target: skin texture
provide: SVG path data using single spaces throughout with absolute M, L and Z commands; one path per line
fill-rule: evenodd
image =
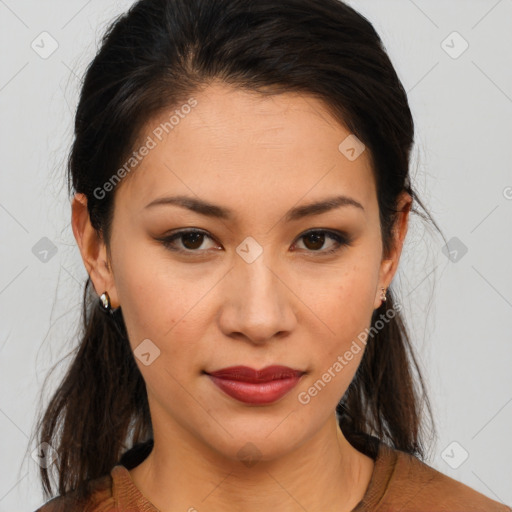
M 381 287 L 388 287 L 396 271 L 407 229 L 411 197 L 404 192 L 397 207 L 403 211 L 394 234 L 394 251 L 383 258 L 377 198 L 368 150 L 351 162 L 337 147 L 351 133 L 330 115 L 323 103 L 312 97 L 291 93 L 266 97 L 214 82 L 194 96 L 198 103 L 116 188 L 110 262 L 105 245 L 90 224 L 84 195 L 76 194 L 72 206 L 72 226 L 85 265 L 98 295 L 107 290 L 114 308 L 121 304 L 132 348 L 149 338 L 161 353 L 148 367 L 135 358 L 146 383 L 154 431 L 154 449 L 147 459 L 129 472 L 138 488 L 160 511 L 191 510 L 259 512 L 263 510 L 299 511 L 352 510 L 365 493 L 373 468 L 373 461 L 350 446 L 337 425 L 334 409 L 350 383 L 363 354 L 363 349 L 305 406 L 297 398 L 317 381 L 370 325 L 372 312 L 381 305 Z M 226 395 L 202 372 L 243 364 L 258 369 L 277 363 L 307 372 L 296 387 L 272 405 L 246 405 Z M 176 206 L 144 207 L 157 198 L 180 194 L 201 199 L 234 210 L 234 220 L 210 218 Z M 347 206 L 287 223 L 284 217 L 290 208 L 342 194 L 357 200 L 365 209 Z M 177 238 L 173 246 L 189 251 L 186 255 L 173 252 L 156 239 L 183 228 L 196 228 L 209 234 L 200 240 Z M 335 254 L 325 253 L 338 244 L 325 233 L 324 243 L 303 235 L 311 229 L 342 231 L 352 237 L 351 245 L 341 245 Z M 235 250 L 250 235 L 264 251 L 250 264 Z M 237 452 L 249 443 L 257 461 L 250 466 L 242 462 Z M 170 115 L 166 112 L 149 123 L 142 139 Z

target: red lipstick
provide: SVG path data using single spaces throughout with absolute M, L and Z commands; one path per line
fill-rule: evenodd
M 236 399 L 245 403 L 254 404 L 268 404 L 277 400 L 283 396 L 296 386 L 302 376 L 305 372 L 287 367 L 274 365 L 258 370 L 244 366 L 235 366 L 226 368 L 213 372 L 207 373 L 214 384 L 220 388 L 223 392 Z

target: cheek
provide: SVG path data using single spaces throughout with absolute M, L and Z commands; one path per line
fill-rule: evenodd
M 319 354 L 317 373 L 325 382 L 330 380 L 336 384 L 328 386 L 343 390 L 350 383 L 365 351 L 364 334 L 370 326 L 373 311 L 375 283 L 371 270 L 365 267 L 352 265 L 350 272 L 340 273 L 339 277 L 335 276 L 324 289 L 326 294 L 316 296 L 314 305 L 320 316 L 328 327 L 325 331 L 322 346 L 323 350 Z
M 199 371 L 199 359 L 205 355 L 198 351 L 197 342 L 201 339 L 206 319 L 205 312 L 208 290 L 213 286 L 205 279 L 198 279 L 196 275 L 192 278 L 180 273 L 168 263 L 162 265 L 157 258 L 151 262 L 146 258 L 142 261 L 135 256 L 119 264 L 116 270 L 116 285 L 132 349 L 136 350 L 140 343 L 147 339 L 154 343 L 160 352 L 159 358 L 154 360 L 177 376 L 184 374 L 187 369 L 195 371 L 194 361 L 198 361 L 197 371 Z M 150 367 L 140 366 L 141 372 L 145 375 Z
M 359 330 L 365 328 L 370 320 L 373 310 L 376 282 L 376 278 L 371 268 L 352 265 L 350 270 L 332 275 L 331 279 L 324 285 L 321 293 L 312 291 L 311 297 L 316 293 L 314 300 L 316 310 L 320 312 L 335 339 L 345 339 L 357 334 Z

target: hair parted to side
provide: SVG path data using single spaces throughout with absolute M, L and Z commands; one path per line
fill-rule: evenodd
M 340 0 L 141 0 L 112 22 L 102 40 L 100 49 L 86 71 L 76 113 L 73 143 L 68 162 L 68 191 L 86 194 L 91 223 L 109 247 L 115 190 L 100 198 L 94 192 L 111 178 L 134 149 L 147 123 L 165 109 L 173 109 L 214 80 L 264 94 L 295 92 L 310 94 L 324 102 L 334 116 L 364 143 L 371 157 L 376 182 L 384 255 L 391 249 L 393 227 L 397 216 L 397 196 L 406 190 L 428 215 L 412 210 L 440 230 L 411 187 L 409 176 L 410 151 L 414 141 L 414 125 L 406 93 L 371 22 Z M 120 308 L 111 319 L 101 312 L 89 278 L 85 285 L 83 301 L 83 332 L 72 363 L 37 424 L 38 443 L 48 442 L 57 452 L 58 494 L 77 489 L 79 499 L 88 497 L 85 482 L 106 474 L 120 461 L 129 462 L 135 451 L 151 446 L 152 428 L 145 385 L 130 347 Z M 340 426 L 350 442 L 361 434 L 372 434 L 393 447 L 418 456 L 424 456 L 424 408 L 428 409 L 433 431 L 432 413 L 421 374 L 400 311 L 396 312 L 367 342 L 365 353 L 353 380 L 337 408 Z M 396 300 L 390 288 L 386 300 L 372 317 L 372 328 L 380 315 L 395 310 Z M 53 495 L 49 469 L 41 467 L 42 490 L 47 498 Z

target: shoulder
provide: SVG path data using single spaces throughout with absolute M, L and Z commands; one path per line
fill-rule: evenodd
M 385 511 L 397 509 L 412 512 L 442 511 L 459 512 L 512 512 L 511 508 L 482 494 L 470 487 L 442 473 L 410 454 L 387 447 L 388 454 L 394 454 L 395 458 L 394 468 L 381 504 L 379 510 Z
M 78 492 L 74 490 L 53 498 L 40 507 L 34 512 L 111 512 L 118 511 L 112 492 L 112 476 L 108 474 L 90 481 L 86 485 L 89 492 L 88 497 L 84 500 L 78 499 Z

